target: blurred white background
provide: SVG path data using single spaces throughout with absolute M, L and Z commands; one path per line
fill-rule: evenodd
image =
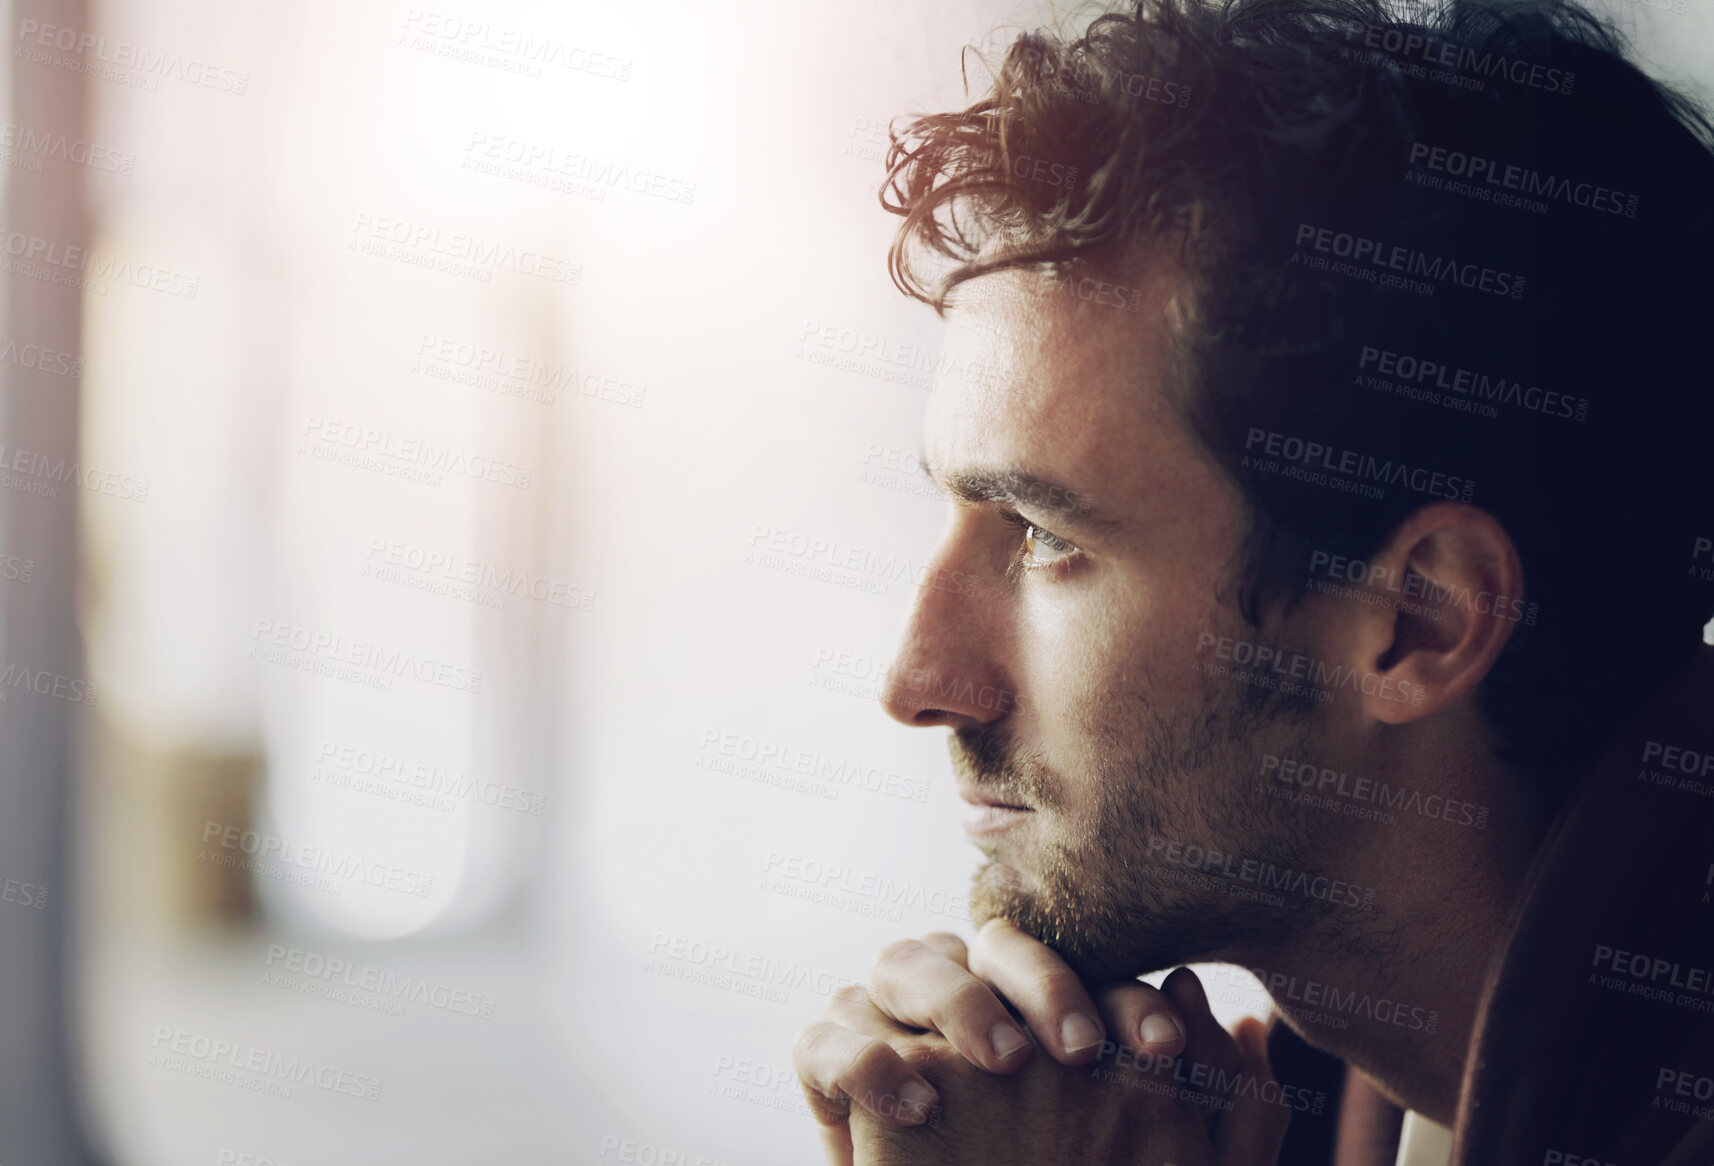
M 942 735 L 894 725 L 873 699 L 943 513 L 915 470 L 920 416 L 938 357 L 939 324 L 889 284 L 883 260 L 895 221 L 876 204 L 889 117 L 963 105 L 959 50 L 1048 15 L 1023 0 L 821 5 L 778 0 L 475 4 L 115 0 L 97 6 L 69 54 L 14 17 L 13 71 L 90 64 L 92 247 L 173 277 L 85 292 L 82 459 L 148 484 L 144 499 L 86 496 L 80 607 L 100 702 L 88 710 L 79 788 L 77 1067 L 87 1115 L 112 1161 L 138 1166 L 257 1161 L 309 1166 L 617 1161 L 629 1141 L 692 1162 L 803 1164 L 821 1155 L 789 1064 L 791 1035 L 890 938 L 969 925 L 963 898 L 978 854 L 962 840 Z M 1709 77 L 1712 0 L 1620 10 L 1666 77 Z M 1215 1007 L 1230 1019 L 1264 1000 L 1225 974 Z

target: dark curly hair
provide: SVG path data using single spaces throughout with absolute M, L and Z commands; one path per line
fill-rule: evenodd
M 903 218 L 888 261 L 899 289 L 945 312 L 959 283 L 1004 268 L 1037 272 L 1046 295 L 1092 285 L 1074 276 L 1109 272 L 1120 285 L 1157 272 L 1176 287 L 1168 322 L 1180 372 L 1168 389 L 1192 431 L 1233 478 L 1250 508 L 1250 529 L 1232 573 L 1232 598 L 1254 626 L 1273 601 L 1295 602 L 1326 555 L 1365 560 L 1427 496 L 1393 488 L 1378 499 L 1254 469 L 1242 457 L 1257 430 L 1442 471 L 1507 528 L 1522 555 L 1530 606 L 1480 695 L 1507 760 L 1537 775 L 1544 800 L 1554 800 L 1654 687 L 1698 650 L 1714 589 L 1691 569 L 1691 544 L 1714 532 L 1714 420 L 1705 342 L 1714 258 L 1714 129 L 1692 102 L 1639 72 L 1611 25 L 1562 0 L 1508 0 L 1406 9 L 1369 0 L 1143 0 L 1072 35 L 1025 32 L 1003 53 L 989 92 L 963 111 L 894 119 L 881 204 Z

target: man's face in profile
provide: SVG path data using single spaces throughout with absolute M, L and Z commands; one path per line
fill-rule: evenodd
M 1166 844 L 1193 845 L 1302 871 L 1339 852 L 1337 826 L 1270 797 L 1257 765 L 1262 753 L 1331 759 L 1326 737 L 1337 706 L 1308 713 L 1296 701 L 1199 671 L 1198 633 L 1259 639 L 1224 601 L 1245 521 L 1241 496 L 1188 432 L 1171 402 L 1167 279 L 1152 280 L 1137 312 L 1046 293 L 1028 276 L 1000 272 L 965 284 L 949 316 L 945 377 L 931 398 L 924 430 L 929 470 L 952 497 L 952 513 L 933 565 L 960 585 L 922 589 L 884 701 L 890 714 L 909 724 L 948 726 L 962 796 L 991 805 L 970 807 L 965 829 L 990 860 L 977 873 L 972 901 L 978 921 L 1003 916 L 1053 946 L 1090 980 L 1125 977 L 1192 959 L 1228 957 L 1295 933 L 1327 903 L 1302 897 L 1282 907 L 1239 898 L 1227 879 L 1166 861 Z M 1011 699 L 982 702 L 948 695 L 987 690 L 1011 694 Z

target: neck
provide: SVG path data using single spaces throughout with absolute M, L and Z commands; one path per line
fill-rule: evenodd
M 1414 774 L 1385 778 L 1392 787 L 1421 791 L 1418 807 L 1431 795 L 1469 805 L 1472 820 L 1484 806 L 1489 812 L 1480 828 L 1458 808 L 1437 817 L 1403 806 L 1391 811 L 1397 823 L 1363 822 L 1358 844 L 1341 849 L 1340 865 L 1377 890 L 1373 911 L 1344 909 L 1318 920 L 1294 939 L 1265 951 L 1243 952 L 1245 965 L 1267 973 L 1263 980 L 1287 1024 L 1308 1042 L 1364 1071 L 1390 1100 L 1447 1126 L 1454 1123 L 1464 1069 L 1489 968 L 1500 953 L 1512 910 L 1546 824 L 1515 776 L 1490 761 L 1440 756 Z

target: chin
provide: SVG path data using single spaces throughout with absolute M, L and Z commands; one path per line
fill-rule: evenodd
M 1148 905 L 1152 897 L 1138 893 L 1116 895 L 1097 878 L 1068 869 L 1040 877 L 993 860 L 978 870 L 970 884 L 970 913 L 978 928 L 991 919 L 1002 919 L 1053 949 L 1087 985 L 1109 984 L 1209 959 L 1219 948 L 1233 922 L 1206 908 L 1184 903 L 1177 908 Z
M 1129 980 L 1153 971 L 1179 966 L 1184 960 L 1164 950 L 1142 951 L 1128 938 L 1134 934 L 1149 934 L 1152 930 L 1149 920 L 1130 912 L 1121 920 L 1084 896 L 1031 885 L 1034 880 L 1005 863 L 991 861 L 975 872 L 970 899 L 973 920 L 978 928 L 995 917 L 1007 920 L 1058 953 L 1086 984 L 1093 985 Z

